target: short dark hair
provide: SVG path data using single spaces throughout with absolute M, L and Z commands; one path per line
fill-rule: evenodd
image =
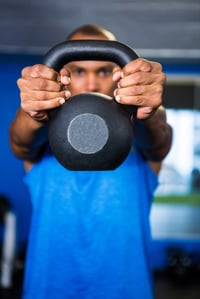
M 109 40 L 117 40 L 116 36 L 109 30 L 99 25 L 95 24 L 86 24 L 79 27 L 74 30 L 67 36 L 67 40 L 69 40 L 73 38 L 76 34 L 80 34 L 92 36 L 97 36 L 101 35 L 105 36 Z

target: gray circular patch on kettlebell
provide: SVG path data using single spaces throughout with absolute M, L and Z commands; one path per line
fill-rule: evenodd
M 88 113 L 83 114 L 79 115 L 72 119 L 68 127 L 67 133 L 67 137 L 72 147 L 79 152 L 85 154 L 93 154 L 99 151 L 103 148 L 107 141 L 109 136 L 109 132 L 106 123 L 104 119 L 97 115 Z

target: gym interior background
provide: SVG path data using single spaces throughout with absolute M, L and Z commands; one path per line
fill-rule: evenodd
M 11 278 L 7 277 L 7 284 L 0 287 L 1 297 L 10 295 L 12 299 L 19 298 L 21 282 L 19 273 L 23 274 L 23 264 L 31 214 L 31 206 L 28 193 L 23 183 L 23 176 L 24 172 L 22 163 L 13 156 L 9 147 L 8 132 L 9 125 L 19 105 L 19 95 L 16 83 L 21 71 L 24 66 L 40 62 L 43 56 L 49 48 L 62 41 L 73 28 L 85 23 L 95 23 L 104 25 L 116 33 L 118 39 L 134 48 L 139 55 L 145 58 L 160 61 L 167 76 L 167 81 L 164 93 L 164 103 L 167 109 L 168 119 L 174 129 L 174 140 L 171 152 L 165 161 L 160 176 L 160 185 L 156 193 L 151 215 L 152 232 L 154 243 L 154 252 L 153 259 L 155 267 L 156 287 L 156 299 L 173 298 L 199 298 L 200 291 L 193 282 L 200 279 L 200 4 L 199 0 L 123 0 L 103 0 L 99 1 L 89 0 L 58 1 L 48 0 L 20 0 L 16 1 L 8 0 L 0 0 L 0 55 L 1 103 L 2 111 L 0 121 L 1 142 L 0 159 L 0 195 L 2 206 L 0 213 L 1 268 L 0 275 L 3 268 L 3 250 L 5 238 L 5 224 L 2 215 L 11 211 L 11 223 L 14 231 L 13 242 L 13 252 L 14 260 L 11 260 Z M 5 205 L 5 198 L 9 204 Z

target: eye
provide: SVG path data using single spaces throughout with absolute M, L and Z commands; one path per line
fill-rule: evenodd
M 85 70 L 82 68 L 77 68 L 72 70 L 73 75 L 79 77 L 83 77 L 85 74 Z
M 108 77 L 112 75 L 112 69 L 110 68 L 104 67 L 106 68 L 102 68 L 98 70 L 98 76 L 101 77 Z

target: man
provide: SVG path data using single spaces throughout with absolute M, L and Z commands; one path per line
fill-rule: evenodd
M 33 211 L 28 248 L 23 299 L 36 299 L 78 299 L 112 299 L 153 298 L 150 255 L 150 232 L 149 215 L 151 201 L 158 182 L 157 176 L 163 159 L 170 150 L 172 136 L 171 127 L 167 124 L 165 111 L 162 105 L 162 94 L 165 76 L 159 63 L 139 58 L 125 65 L 122 70 L 112 62 L 100 61 L 75 61 L 63 66 L 59 73 L 48 67 L 40 64 L 24 68 L 18 82 L 21 99 L 21 105 L 10 127 L 10 140 L 12 149 L 15 155 L 24 161 L 25 168 L 27 172 L 25 180 L 29 188 L 33 207 Z M 84 92 L 98 92 L 113 96 L 120 104 L 137 106 L 134 134 L 133 148 L 124 162 L 116 169 L 112 171 L 70 171 L 61 166 L 52 154 L 48 144 L 47 132 L 48 124 L 48 111 L 61 105 L 72 96 Z M 96 25 L 89 24 L 78 28 L 67 39 L 85 39 L 114 40 L 115 36 L 106 29 Z

